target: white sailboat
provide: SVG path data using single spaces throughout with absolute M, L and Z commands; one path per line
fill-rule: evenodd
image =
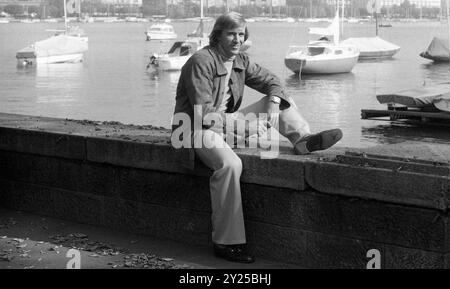
M 420 53 L 420 56 L 434 61 L 435 62 L 450 62 L 450 17 L 449 13 L 450 11 L 449 7 L 450 1 L 446 0 L 447 25 L 448 39 L 438 37 L 434 37 L 424 52 Z
M 83 53 L 88 50 L 88 38 L 84 34 L 82 30 L 75 27 L 68 27 L 67 22 L 67 13 L 79 13 L 80 9 L 80 0 L 67 0 L 69 1 L 64 0 L 64 8 L 65 30 L 50 30 L 57 33 L 49 38 L 41 41 L 38 41 L 18 51 L 16 54 L 17 61 L 19 66 L 29 66 L 41 64 L 60 63 L 73 63 L 83 61 Z
M 400 47 L 379 37 L 378 34 L 378 18 L 377 16 L 380 11 L 380 0 L 370 0 L 367 4 L 367 11 L 370 13 L 375 15 L 376 23 L 375 22 L 376 37 L 353 37 L 343 40 L 341 44 L 354 45 L 359 49 L 360 53 L 359 59 L 363 60 L 368 59 L 381 59 L 390 58 L 397 53 L 400 49 Z
M 326 74 L 347 73 L 351 71 L 357 62 L 360 53 L 356 47 L 349 45 L 342 45 L 339 41 L 340 28 L 339 17 L 339 8 L 337 8 L 335 17 L 331 25 L 326 28 L 310 28 L 308 33 L 313 34 L 327 36 L 333 36 L 333 42 L 326 40 L 322 40 L 311 42 L 305 46 L 290 46 L 284 61 L 287 68 L 289 68 L 292 72 L 300 74 Z

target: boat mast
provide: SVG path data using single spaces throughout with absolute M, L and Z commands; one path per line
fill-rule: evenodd
M 450 18 L 449 11 L 450 11 L 449 7 L 450 1 L 448 0 L 446 0 L 446 4 L 447 20 L 448 35 L 449 55 L 450 53 Z
M 204 19 L 203 18 L 203 1 L 205 0 L 200 0 L 200 20 Z
M 374 11 L 375 15 L 376 31 L 376 36 L 378 36 L 378 14 L 379 4 L 379 0 L 375 0 L 375 6 Z
M 66 12 L 67 8 L 66 10 L 67 7 L 66 0 L 63 0 L 64 6 L 64 16 L 65 30 L 65 34 L 67 34 L 67 10 Z
M 343 32 L 344 20 L 344 13 L 345 9 L 344 11 L 345 0 L 342 0 L 342 11 L 341 16 L 342 14 L 341 19 L 341 29 L 340 33 L 342 37 L 343 36 Z M 339 4 L 339 0 L 338 1 L 338 6 Z

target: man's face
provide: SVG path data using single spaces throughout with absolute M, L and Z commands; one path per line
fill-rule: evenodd
M 245 31 L 245 26 L 242 26 L 237 28 L 231 29 L 227 29 L 223 30 L 219 40 L 219 45 L 222 51 L 226 57 L 231 57 L 236 55 L 239 54 L 240 48 L 244 41 Z

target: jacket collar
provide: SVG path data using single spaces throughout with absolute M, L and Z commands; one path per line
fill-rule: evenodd
M 227 71 L 225 66 L 219 53 L 215 47 L 210 46 L 209 49 L 208 49 L 214 60 L 215 64 L 217 68 L 217 74 L 218 76 L 222 76 L 227 74 Z M 242 56 L 242 54 L 238 54 L 234 60 L 233 63 L 233 69 L 235 69 L 244 70 L 244 64 Z

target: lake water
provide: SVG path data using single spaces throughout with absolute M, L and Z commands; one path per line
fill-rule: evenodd
M 144 32 L 150 23 L 114 23 L 92 23 L 80 25 L 89 37 L 89 49 L 82 64 L 57 64 L 26 68 L 17 68 L 15 56 L 16 51 L 36 41 L 44 39 L 52 34 L 45 29 L 61 28 L 63 24 L 41 23 L 30 24 L 18 23 L 0 24 L 0 112 L 78 119 L 86 119 L 104 121 L 119 121 L 123 123 L 146 124 L 169 127 L 174 105 L 174 98 L 179 72 L 159 72 L 146 68 L 151 53 L 166 51 L 173 41 L 145 41 Z M 450 79 L 450 64 L 436 65 L 418 55 L 427 45 L 433 35 L 446 37 L 446 24 L 437 22 L 423 23 L 393 23 L 393 28 L 380 28 L 379 36 L 402 47 L 392 60 L 359 62 L 351 73 L 325 76 L 299 76 L 291 73 L 284 65 L 284 57 L 289 45 L 304 45 L 308 42 L 307 26 L 324 26 L 328 24 L 288 23 L 269 23 L 257 22 L 248 24 L 253 45 L 249 51 L 251 58 L 256 62 L 268 68 L 281 78 L 289 95 L 293 97 L 305 118 L 309 121 L 313 131 L 339 127 L 344 131 L 344 137 L 339 145 L 354 147 L 364 147 L 410 139 L 450 142 L 437 136 L 438 129 L 428 128 L 408 128 L 392 126 L 387 122 L 360 119 L 360 109 L 384 109 L 375 99 L 375 95 L 425 85 L 433 85 Z M 367 24 L 344 24 L 344 37 L 374 36 L 374 26 Z M 180 39 L 196 28 L 197 23 L 174 21 L 173 25 Z M 261 94 L 247 88 L 242 105 L 248 104 L 260 98 Z M 213 23 L 207 23 L 205 28 L 210 29 Z

